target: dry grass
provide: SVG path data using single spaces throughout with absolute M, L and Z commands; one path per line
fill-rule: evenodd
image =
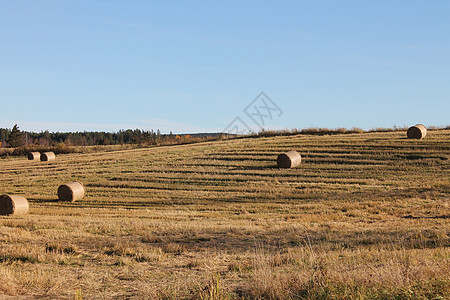
M 29 298 L 60 299 L 144 299 L 161 298 L 232 299 L 236 298 L 295 299 L 355 299 L 444 299 L 450 297 L 450 216 L 449 212 L 450 186 L 450 130 L 431 131 L 424 140 L 407 140 L 404 132 L 350 134 L 326 136 L 296 136 L 244 139 L 190 145 L 81 154 L 60 155 L 57 160 L 45 164 L 11 157 L 0 160 L 2 194 L 22 194 L 30 201 L 30 213 L 26 216 L 0 217 L 0 295 Z M 57 201 L 57 188 L 62 183 L 76 180 L 85 183 L 86 197 L 75 203 Z M 276 163 L 277 153 L 297 149 L 303 157 L 302 165 L 295 169 L 278 169 Z

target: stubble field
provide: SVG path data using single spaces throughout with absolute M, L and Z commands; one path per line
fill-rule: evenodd
M 0 193 L 24 195 L 30 202 L 30 213 L 24 216 L 0 216 L 0 295 L 13 298 L 74 299 L 144 299 L 161 298 L 246 299 L 257 298 L 280 299 L 353 298 L 368 299 L 447 299 L 450 295 L 450 130 L 431 131 L 424 140 L 407 140 L 405 132 L 350 134 L 323 136 L 302 135 L 286 137 L 249 138 L 188 145 L 80 154 L 59 155 L 54 162 L 32 162 L 22 158 L 0 159 Z M 86 186 L 86 198 L 74 203 L 56 201 L 58 185 L 79 180 Z M 276 156 L 293 148 L 302 154 L 302 165 L 295 169 L 276 169 Z

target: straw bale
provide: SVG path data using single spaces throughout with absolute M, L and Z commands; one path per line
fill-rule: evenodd
M 41 159 L 41 155 L 40 152 L 31 152 L 29 153 L 28 154 L 28 160 L 39 160 Z
M 45 152 L 41 154 L 41 161 L 50 161 L 55 160 L 55 156 L 54 152 Z
M 293 168 L 299 166 L 301 163 L 301 156 L 297 151 L 293 150 L 278 155 L 277 162 L 278 167 L 281 168 Z
M 0 198 L 0 215 L 20 215 L 27 214 L 27 213 L 29 209 L 29 205 L 27 199 L 21 196 L 13 195 L 1 195 Z
M 79 200 L 83 198 L 85 194 L 85 190 L 83 186 L 80 182 L 73 182 L 65 184 L 64 184 L 58 187 L 58 197 L 60 200 L 73 202 Z
M 410 127 L 407 131 L 407 137 L 410 139 L 420 139 L 424 138 L 427 134 L 427 130 L 425 126 L 421 124 L 417 124 L 414 126 Z

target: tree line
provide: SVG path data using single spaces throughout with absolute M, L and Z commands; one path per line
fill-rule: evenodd
M 137 129 L 133 130 L 129 129 L 116 132 L 99 132 L 95 131 L 73 132 L 55 132 L 43 131 L 39 132 L 21 131 L 16 123 L 12 129 L 0 128 L 0 147 L 5 148 L 14 148 L 33 145 L 48 147 L 64 144 L 66 146 L 84 146 L 107 145 L 133 144 L 154 145 L 177 144 L 196 142 L 204 140 L 210 140 L 224 137 L 222 133 L 188 134 L 176 135 L 171 132 L 168 134 L 162 134 L 160 130 L 154 131 L 152 130 L 148 131 Z

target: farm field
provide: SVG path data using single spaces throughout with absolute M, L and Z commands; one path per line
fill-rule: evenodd
M 280 137 L 238 139 L 187 145 L 80 154 L 59 155 L 54 162 L 40 162 L 17 158 L 0 159 L 0 194 L 24 195 L 30 201 L 30 213 L 24 216 L 0 216 L 0 295 L 13 299 L 177 299 L 181 298 L 226 299 L 317 299 L 380 299 L 450 299 L 450 130 L 435 130 L 422 140 L 408 140 L 404 132 L 329 135 L 325 136 L 303 135 Z M 87 190 L 85 198 L 74 203 L 56 201 L 58 185 L 74 181 L 81 181 Z M 294 169 L 276 169 L 277 154 L 294 149 L 302 155 L 302 165 Z

